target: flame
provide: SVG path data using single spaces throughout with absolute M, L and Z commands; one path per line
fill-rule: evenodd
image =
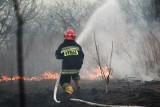
M 59 77 L 59 73 L 51 72 L 49 71 L 45 71 L 44 73 L 38 76 L 34 76 L 30 78 L 24 77 L 19 76 L 17 75 L 13 77 L 12 78 L 7 76 L 3 76 L 0 78 L 0 82 L 6 81 L 17 80 L 22 79 L 28 81 L 33 81 L 48 80 L 57 79 Z M 84 74 L 84 73 L 81 74 L 81 78 L 86 79 L 93 80 L 102 78 L 102 76 L 101 71 L 99 67 L 98 67 L 96 68 L 95 68 L 89 71 Z M 105 76 L 108 76 L 109 72 L 108 74 L 108 69 L 109 68 L 106 67 L 102 68 L 103 72 L 104 72 Z
M 96 67 L 98 68 L 95 68 L 87 72 L 87 74 L 81 76 L 83 77 L 81 78 L 93 80 L 102 78 L 102 75 L 100 67 Z M 103 71 L 105 76 L 108 76 L 109 75 L 108 68 L 107 67 L 103 67 L 102 70 Z
M 17 75 L 11 78 L 11 77 L 6 76 L 2 76 L 0 80 L 0 82 L 5 81 L 17 80 L 21 79 L 29 81 L 35 80 L 33 81 L 38 81 L 46 79 L 56 79 L 60 76 L 59 75 L 58 73 L 46 71 L 47 72 L 45 72 L 42 74 L 38 76 L 35 76 L 30 78 L 19 76 Z

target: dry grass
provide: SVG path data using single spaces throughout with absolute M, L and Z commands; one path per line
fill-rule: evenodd
M 96 81 L 82 80 L 82 92 L 81 96 L 73 96 L 86 100 L 94 102 L 107 104 L 116 105 L 132 105 L 153 106 L 160 106 L 159 102 L 160 100 L 160 87 L 159 82 L 134 82 L 130 82 L 130 87 L 128 88 L 127 82 L 124 80 L 119 81 L 111 80 L 110 83 L 110 88 L 108 93 L 106 96 L 104 93 L 105 90 L 102 84 L 101 85 L 102 81 Z M 65 107 L 67 106 L 57 104 L 53 101 L 52 97 L 53 93 L 53 89 L 55 82 L 55 80 L 43 80 L 41 81 L 27 81 L 26 80 L 25 85 L 26 103 L 27 107 L 52 107 Z M 12 82 L 12 86 L 10 82 L 1 82 L 0 85 L 0 107 L 17 107 L 19 106 L 18 91 L 18 85 L 17 81 Z M 72 107 L 73 105 L 79 107 L 90 107 L 90 106 L 80 103 L 70 102 L 68 107 Z M 58 99 L 60 99 L 64 96 L 61 96 L 62 90 L 60 86 L 58 90 L 58 96 L 57 94 Z

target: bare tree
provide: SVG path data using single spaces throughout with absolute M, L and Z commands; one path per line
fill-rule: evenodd
M 2 44 L 6 43 L 8 39 L 6 39 L 8 34 L 14 27 L 16 25 L 14 16 L 13 11 L 12 1 L 10 0 L 5 0 L 5 2 L 4 0 L 0 6 L 0 14 L 1 12 L 0 19 L 0 44 Z M 22 16 L 24 20 L 24 22 L 26 22 L 34 18 L 38 13 L 38 8 L 35 0 L 18 0 L 18 3 L 21 8 L 20 13 Z
M 102 78 L 104 80 L 105 86 L 105 94 L 109 93 L 108 92 L 109 85 L 110 77 L 112 74 L 111 74 L 113 71 L 111 67 L 112 60 L 113 48 L 113 43 L 112 41 L 112 46 L 110 59 L 109 66 L 108 64 L 104 65 L 107 66 L 107 70 L 104 70 L 104 68 L 101 63 L 100 58 L 99 48 L 97 42 L 96 43 L 95 31 L 94 33 L 94 40 L 95 46 L 97 57 L 98 58 L 95 58 L 96 61 L 99 67 L 101 72 Z M 108 75 L 106 75 L 106 73 L 104 72 L 108 71 Z
M 66 29 L 70 28 L 74 29 L 78 34 L 82 29 L 82 27 L 84 27 L 86 19 L 90 16 L 94 9 L 93 10 L 94 6 L 95 5 L 92 5 L 89 1 L 85 0 L 72 0 L 68 1 L 60 0 L 56 0 L 55 6 L 54 8 L 53 6 L 54 10 L 52 15 L 56 17 L 57 17 L 57 19 L 59 23 L 57 23 L 59 27 L 60 27 L 62 31 L 60 32 L 64 32 Z
M 134 0 L 130 1 L 131 0 L 125 0 L 121 2 L 119 2 L 123 5 L 122 8 L 125 12 L 126 10 L 126 12 L 129 16 L 130 19 L 128 20 L 132 20 L 136 21 L 142 17 L 138 17 L 141 16 L 145 19 L 148 21 L 146 22 L 150 22 L 151 16 L 154 16 L 155 12 L 154 6 L 153 4 L 154 0 L 142 0 L 136 1 L 136 4 Z M 139 11 L 136 11 L 137 10 Z
M 16 38 L 15 33 L 17 26 L 16 18 L 14 14 L 13 1 L 11 0 L 4 0 L 3 3 L 0 3 L 0 39 L 0 52 L 1 50 L 0 57 L 0 61 L 3 56 L 4 61 L 2 62 L 1 60 L 0 64 L 1 63 L 0 65 L 4 65 L 4 67 L 0 67 L 0 70 L 4 70 L 6 72 L 4 73 L 11 76 L 11 79 L 14 74 L 15 76 L 15 71 L 14 73 L 12 72 L 18 69 L 16 67 L 12 67 L 16 65 L 16 59 L 15 61 L 16 51 L 15 53 L 16 48 L 15 41 L 16 43 Z M 23 21 L 24 25 L 28 24 L 30 21 L 36 17 L 37 17 L 38 14 L 42 4 L 40 3 L 41 4 L 37 4 L 37 1 L 33 0 L 17 0 L 18 5 L 20 8 L 19 13 L 23 19 Z M 25 51 L 26 56 L 28 55 L 30 51 Z M 27 45 L 26 48 L 28 50 L 31 48 Z M 35 39 L 30 37 L 29 39 L 31 40 Z M 26 33 L 26 31 L 25 31 L 22 33 Z M 5 63 L 6 61 L 6 64 L 2 64 Z M 39 5 L 39 7 L 37 6 Z M 2 52 L 3 50 L 3 54 Z M 30 32 L 31 34 L 31 31 Z
M 0 6 L 0 45 L 1 43 L 0 50 L 2 47 L 3 49 L 5 45 L 7 41 L 6 42 L 7 35 L 11 29 L 12 24 L 13 22 L 11 17 L 12 11 L 12 5 L 11 1 L 9 1 L 5 0 Z
M 26 22 L 34 18 L 39 14 L 39 10 L 41 9 L 42 1 L 38 7 L 38 5 L 36 1 L 37 0 L 19 0 L 19 4 L 20 8 L 21 8 L 20 13 L 22 16 L 24 20 L 24 22 Z

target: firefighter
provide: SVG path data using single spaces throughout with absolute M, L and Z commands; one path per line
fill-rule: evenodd
M 70 95 L 73 93 L 73 89 L 70 83 L 72 78 L 73 81 L 74 80 L 76 88 L 77 88 L 77 91 L 80 91 L 80 78 L 79 71 L 81 68 L 83 63 L 84 55 L 84 54 L 81 47 L 77 42 L 76 44 L 75 37 L 76 37 L 75 34 L 74 30 L 70 29 L 68 29 L 65 33 L 64 38 L 64 42 L 60 45 L 56 51 L 55 55 L 57 59 L 62 59 L 62 68 L 60 80 L 60 84 L 62 87 L 62 88 L 65 92 L 66 93 Z

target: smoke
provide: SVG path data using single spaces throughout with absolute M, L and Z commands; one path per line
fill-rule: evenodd
M 146 80 L 150 80 L 157 77 L 156 75 L 152 73 L 146 74 L 144 67 L 137 65 L 138 59 L 137 54 L 136 52 L 138 47 L 137 45 L 140 39 L 141 40 L 146 34 L 142 31 L 146 31 L 143 29 L 148 29 L 153 30 L 147 25 L 154 25 L 150 23 L 152 23 L 153 19 L 150 14 L 148 16 L 149 11 L 150 1 L 145 1 L 141 0 L 137 2 L 138 1 L 132 1 L 126 0 L 122 1 L 118 0 L 108 0 L 105 4 L 96 10 L 89 20 L 88 23 L 79 37 L 78 36 L 77 42 L 81 44 L 83 48 L 85 54 L 85 58 L 82 70 L 82 74 L 88 73 L 88 72 L 92 73 L 89 69 L 98 66 L 96 62 L 96 58 L 97 58 L 94 39 L 94 34 L 98 45 L 100 60 L 103 66 L 108 66 L 109 64 L 109 60 L 111 52 L 112 42 L 113 40 L 113 48 L 114 48 L 112 61 L 113 75 L 116 75 L 117 78 L 122 78 L 126 76 L 126 75 L 132 77 L 137 77 L 137 79 Z M 147 14 L 148 18 L 145 18 L 146 14 Z M 145 10 L 145 9 L 149 9 L 147 11 Z M 147 12 L 146 13 L 145 14 L 144 10 Z

